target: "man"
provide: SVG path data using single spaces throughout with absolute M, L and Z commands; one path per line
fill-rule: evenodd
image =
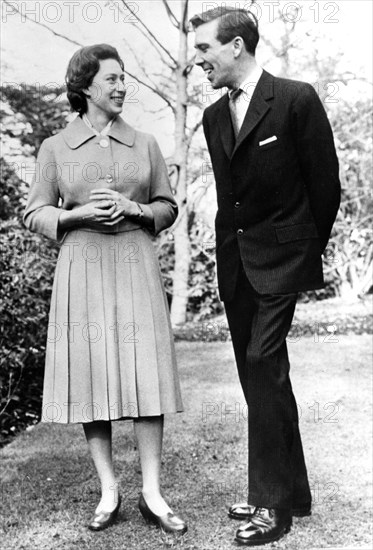
M 249 482 L 248 503 L 232 505 L 229 512 L 230 517 L 247 520 L 236 532 L 236 541 L 248 547 L 276 541 L 291 529 L 292 516 L 305 516 L 311 514 L 311 496 L 298 425 L 297 407 L 290 381 L 286 338 L 293 318 L 298 292 L 321 288 L 323 284 L 321 255 L 327 244 L 340 202 L 338 164 L 331 129 L 321 102 L 311 84 L 274 77 L 256 65 L 255 53 L 259 35 L 255 17 L 245 10 L 225 7 L 214 9 L 193 17 L 191 22 L 195 30 L 196 64 L 202 68 L 214 89 L 228 87 L 228 93 L 205 110 L 203 124 L 217 186 L 218 210 L 216 218 L 216 245 L 219 292 L 225 306 L 241 383 L 248 406 L 249 448 Z

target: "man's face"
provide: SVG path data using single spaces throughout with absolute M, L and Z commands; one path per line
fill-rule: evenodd
M 234 50 L 233 41 L 224 45 L 219 42 L 216 37 L 218 27 L 219 19 L 203 24 L 196 28 L 195 39 L 195 43 L 196 55 L 195 64 L 201 67 L 204 71 L 213 88 L 216 89 L 226 86 L 231 87 L 235 86 L 234 75 Z

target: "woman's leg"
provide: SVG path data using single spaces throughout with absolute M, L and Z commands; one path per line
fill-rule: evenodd
M 103 511 L 110 512 L 116 507 L 118 500 L 118 484 L 115 478 L 112 460 L 111 421 L 96 421 L 89 423 L 84 423 L 83 425 L 86 437 L 93 461 L 97 471 L 101 484 L 102 497 L 95 512 Z
M 160 476 L 164 418 L 163 415 L 154 417 L 144 417 L 136 419 L 134 423 L 135 434 L 137 439 L 139 451 L 142 473 L 143 485 L 142 492 L 147 504 L 153 513 L 157 515 L 162 516 L 171 511 L 169 507 L 161 495 L 160 488 Z

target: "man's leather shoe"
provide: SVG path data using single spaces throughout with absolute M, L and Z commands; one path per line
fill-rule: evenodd
M 288 510 L 270 509 L 257 507 L 250 521 L 239 528 L 236 533 L 235 541 L 242 545 L 251 546 L 261 545 L 271 543 L 278 540 L 290 531 L 292 521 L 291 512 Z
M 252 517 L 255 511 L 256 507 L 245 502 L 239 502 L 241 503 L 236 503 L 231 506 L 228 511 L 228 516 L 233 519 L 244 521 L 249 521 Z M 306 503 L 304 504 L 294 504 L 294 505 L 291 511 L 292 516 L 299 517 L 305 517 L 311 515 L 311 503 Z
M 230 518 L 239 520 L 243 521 L 247 521 L 251 519 L 255 511 L 256 507 L 245 502 L 234 503 L 228 510 L 228 515 Z

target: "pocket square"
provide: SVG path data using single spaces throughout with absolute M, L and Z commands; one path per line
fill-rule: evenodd
M 276 137 L 275 135 L 271 137 L 259 142 L 259 146 L 262 146 L 277 140 L 277 135 Z

